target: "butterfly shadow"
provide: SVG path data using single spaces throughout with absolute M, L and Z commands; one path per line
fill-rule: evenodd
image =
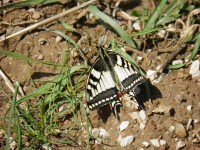
M 152 102 L 158 98 L 162 98 L 163 97 L 161 92 L 160 91 L 156 86 L 151 84 L 152 83 L 148 83 L 149 89 L 150 97 L 148 97 L 147 91 L 144 84 L 139 85 L 138 87 L 140 90 L 140 91 L 137 95 L 138 99 L 143 103 L 144 103 L 150 99 L 148 98 L 150 98 Z
M 113 113 L 109 104 L 104 106 L 103 106 L 97 110 L 97 112 L 99 116 L 103 122 L 104 123 L 106 123 L 108 119 Z

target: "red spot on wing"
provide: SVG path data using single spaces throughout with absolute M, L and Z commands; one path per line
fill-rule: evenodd
M 121 92 L 118 92 L 118 98 L 121 98 L 123 96 Z

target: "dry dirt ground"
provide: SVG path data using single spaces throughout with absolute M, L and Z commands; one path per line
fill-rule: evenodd
M 138 149 L 145 146 L 141 143 L 145 141 L 150 142 L 151 139 L 161 139 L 165 140 L 167 144 L 158 148 L 153 147 L 151 143 L 148 148 L 143 148 L 148 150 L 155 149 L 175 149 L 177 142 L 181 140 L 185 143 L 184 149 L 200 149 L 200 145 L 199 142 L 192 142 L 199 137 L 195 137 L 196 133 L 200 133 L 200 82 L 191 78 L 189 71 L 190 65 L 186 68 L 170 71 L 163 74 L 161 79 L 158 83 L 151 87 L 152 105 L 149 101 L 145 100 L 144 104 L 147 108 L 146 113 L 146 127 L 142 130 L 140 129 L 138 121 L 131 119 L 129 114 L 135 110 L 126 109 L 120 112 L 121 121 L 130 121 L 128 128 L 123 131 L 122 136 L 134 135 L 135 138 L 132 144 L 122 148 L 115 142 L 114 145 L 95 144 L 90 147 L 92 149 Z M 44 31 L 40 27 L 24 35 L 15 37 L 0 43 L 0 49 L 7 50 L 19 53 L 34 59 L 58 63 L 63 63 L 64 51 L 67 47 L 67 43 L 65 40 L 57 41 L 56 40 L 57 35 L 53 33 Z M 59 72 L 59 68 L 44 65 L 37 63 L 27 63 L 27 62 L 0 55 L 0 67 L 9 78 L 12 81 L 18 81 L 22 86 L 25 93 L 29 93 L 34 90 L 31 83 L 31 77 L 40 83 L 54 78 Z M 0 22 L 2 23 L 0 29 L 0 35 L 4 34 L 9 35 L 29 25 L 23 22 L 27 21 L 31 23 L 36 20 L 40 21 L 63 11 L 64 8 L 74 6 L 74 3 L 70 3 L 63 5 L 59 4 L 47 5 L 40 7 L 35 7 L 35 12 L 34 12 L 30 11 L 30 7 L 9 9 L 0 12 L 1 13 Z M 109 135 L 109 139 L 116 141 L 119 135 L 118 128 L 119 123 L 113 115 L 108 116 L 109 113 L 93 111 L 89 116 L 93 128 L 103 128 L 107 130 Z M 106 34 L 109 36 L 114 34 L 105 30 L 104 27 L 94 22 L 83 19 L 74 25 L 77 30 L 90 36 L 94 46 L 97 39 Z M 147 57 L 151 63 L 142 60 L 139 63 L 144 70 L 154 69 L 165 60 L 169 53 L 158 53 L 153 51 L 152 53 L 148 53 Z M 66 32 L 61 24 L 57 21 L 46 25 L 42 28 L 54 29 L 62 31 L 76 41 L 78 41 L 82 35 Z M 0 92 L 0 115 L 2 118 L 8 107 L 8 102 L 2 90 Z M 176 126 L 178 123 L 182 124 L 186 130 L 186 136 L 169 131 L 170 126 Z M 75 18 L 79 12 L 76 12 L 63 18 L 64 21 L 69 22 Z M 11 91 L 6 86 L 4 81 L 0 77 L 0 83 L 5 91 L 12 97 Z M 153 113 L 151 112 L 157 108 L 165 108 L 170 110 L 170 112 L 158 113 Z M 176 57 L 178 59 L 185 58 L 189 52 L 186 52 Z M 190 118 L 193 120 L 187 130 L 187 125 Z M 34 13 L 39 11 L 40 17 L 34 16 Z M 142 95 L 147 95 L 144 90 L 139 93 Z M 192 109 L 189 111 L 186 107 L 192 105 Z M 184 100 L 180 103 L 177 101 L 181 99 Z M 46 41 L 41 44 L 41 40 Z M 0 127 L 2 123 L 2 120 L 0 120 Z M 132 56 L 137 59 L 136 55 Z M 200 56 L 196 58 L 200 60 Z M 22 23 L 21 26 L 17 24 Z M 66 147 L 70 149 L 73 147 Z

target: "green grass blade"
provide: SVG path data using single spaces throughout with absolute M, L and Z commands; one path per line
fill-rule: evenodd
M 160 0 L 160 3 L 159 4 L 153 13 L 150 17 L 150 18 L 144 28 L 143 31 L 147 31 L 152 29 L 155 25 L 158 18 L 159 18 L 163 11 L 166 4 L 167 0 Z
M 163 14 L 160 19 L 156 22 L 156 25 L 169 23 L 170 22 L 174 21 L 180 16 L 182 15 L 180 14 L 179 13 L 181 9 L 184 5 L 185 0 L 173 0 L 175 1 L 171 2 L 164 12 L 161 14 Z
M 148 30 L 135 33 L 129 35 L 134 36 L 145 35 L 149 33 L 152 33 L 153 32 L 162 30 L 164 28 L 156 28 Z
M 68 36 L 64 34 L 64 33 L 57 30 L 49 30 L 59 35 L 64 38 L 64 39 L 70 43 L 75 47 L 79 47 L 77 43 L 74 41 Z
M 33 59 L 32 59 L 21 54 L 15 52 L 11 52 L 6 50 L 0 50 L 0 54 L 3 55 L 9 56 L 14 58 L 26 61 L 33 62 L 41 63 L 46 65 L 57 66 L 61 66 L 63 65 L 59 64 L 48 62 L 44 62 L 39 60 Z
M 14 7 L 21 7 L 35 5 L 41 4 L 45 4 L 50 3 L 57 2 L 60 0 L 28 0 L 26 1 L 19 2 L 11 4 L 10 4 L 0 7 L 0 11 L 1 10 Z
M 81 33 L 79 32 L 74 28 L 70 25 L 63 21 L 60 21 L 64 27 L 66 29 L 72 32 Z
M 200 51 L 200 33 L 198 33 L 197 37 L 194 48 L 190 57 L 189 60 L 194 60 L 195 56 L 196 56 L 198 51 Z
M 128 34 L 120 27 L 118 23 L 117 23 L 111 18 L 104 13 L 100 11 L 99 10 L 96 6 L 89 6 L 87 9 L 87 10 L 95 15 L 98 21 L 100 19 L 102 21 L 106 24 L 108 25 L 124 39 L 127 44 L 128 45 L 135 48 L 136 46 L 135 44 Z
M 15 105 L 17 97 L 18 90 L 18 86 L 17 86 L 15 91 L 11 105 L 10 113 L 8 125 L 7 132 L 6 146 L 6 150 L 9 150 L 10 143 L 11 131 L 12 118 L 15 117 L 14 114 L 15 109 Z

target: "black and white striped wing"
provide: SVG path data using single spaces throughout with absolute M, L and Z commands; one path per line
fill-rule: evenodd
M 134 69 L 133 65 L 127 60 L 126 59 L 119 55 L 113 54 L 110 55 L 114 55 L 110 57 L 113 58 L 115 58 L 114 67 L 114 69 L 117 75 L 125 90 L 129 91 L 133 91 L 137 86 L 145 82 L 145 78 L 144 77 L 140 75 L 138 71 Z
M 117 94 L 119 90 L 116 87 L 109 70 L 107 66 L 104 61 L 100 58 L 94 64 L 90 71 L 90 75 L 89 73 L 86 89 L 86 99 L 89 109 L 92 110 L 96 109 L 100 107 L 114 102 L 114 103 L 118 103 L 119 102 Z

